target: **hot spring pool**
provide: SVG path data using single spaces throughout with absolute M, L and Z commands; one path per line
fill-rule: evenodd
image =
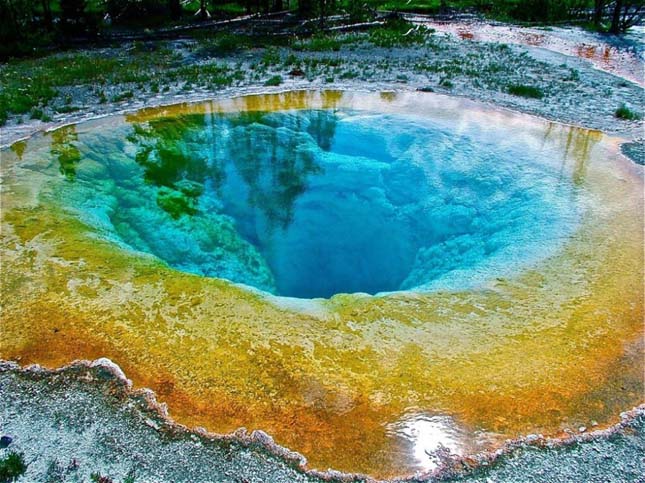
M 515 271 L 550 254 L 575 229 L 581 209 L 572 177 L 563 177 L 561 160 L 554 148 L 522 139 L 522 134 L 495 136 L 475 123 L 455 129 L 449 122 L 412 113 L 383 113 L 341 106 L 328 109 L 304 109 L 273 112 L 189 113 L 139 122 L 133 118 L 104 130 L 92 130 L 79 135 L 72 126 L 54 133 L 46 156 L 51 162 L 37 169 L 51 176 L 64 175 L 67 182 L 58 185 L 60 199 L 83 220 L 98 228 L 103 236 L 132 249 L 152 254 L 179 270 L 246 284 L 277 295 L 308 298 L 358 292 L 375 293 L 402 290 L 460 290 Z
M 430 454 L 442 444 L 458 455 L 495 447 L 502 439 L 538 432 L 557 436 L 565 428 L 606 422 L 639 401 L 642 390 L 636 346 L 642 335 L 642 170 L 617 154 L 617 140 L 588 131 L 430 94 L 354 93 L 304 91 L 151 109 L 70 126 L 20 142 L 3 151 L 3 334 L 0 356 L 55 366 L 80 358 L 110 357 L 138 384 L 153 388 L 177 421 L 223 433 L 241 427 L 266 430 L 280 443 L 309 457 L 310 466 L 392 477 L 432 468 L 438 461 Z

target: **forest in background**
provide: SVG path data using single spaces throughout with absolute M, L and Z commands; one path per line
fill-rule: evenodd
M 0 0 L 0 59 L 36 54 L 74 43 L 117 41 L 126 32 L 153 36 L 155 32 L 163 31 L 166 36 L 209 27 L 226 28 L 226 20 L 235 19 L 239 22 L 249 17 L 260 18 L 264 16 L 292 27 L 293 35 L 306 36 L 324 30 L 331 25 L 368 25 L 377 18 L 411 12 L 447 16 L 463 13 L 479 14 L 499 20 L 543 24 L 576 23 L 599 31 L 618 34 L 641 22 L 645 13 L 645 0 L 243 0 L 239 1 L 221 0 Z

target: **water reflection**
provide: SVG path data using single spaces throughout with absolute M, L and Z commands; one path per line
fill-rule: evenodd
M 560 173 L 548 164 L 549 154 L 528 154 L 521 138 L 500 146 L 488 133 L 475 130 L 454 133 L 419 118 L 347 110 L 245 111 L 234 113 L 207 111 L 204 103 L 191 114 L 153 117 L 141 122 L 138 114 L 127 119 L 132 123 L 124 150 L 134 160 L 146 188 L 137 185 L 132 173 L 115 176 L 117 209 L 110 215 L 119 237 L 135 249 L 150 252 L 183 270 L 248 284 L 276 294 L 307 298 L 357 292 L 375 293 L 420 288 L 453 290 L 475 285 L 547 253 L 576 225 L 575 203 L 571 203 L 571 182 L 551 183 Z M 546 163 L 535 163 L 534 157 L 545 158 Z
M 301 116 L 281 117 L 264 112 L 252 111 L 231 115 L 218 113 L 186 115 L 174 118 L 153 119 L 146 123 L 133 123 L 133 132 L 127 139 L 137 147 L 136 162 L 144 168 L 144 179 L 158 187 L 157 201 L 160 207 L 176 218 L 184 214 L 193 215 L 197 212 L 200 198 L 207 183 L 217 192 L 228 178 L 241 177 L 246 184 L 248 206 L 262 211 L 270 226 L 286 227 L 291 219 L 295 200 L 305 189 L 308 176 L 320 170 L 306 144 L 306 135 L 312 136 L 321 148 L 328 149 L 334 134 L 335 115 L 327 111 L 312 111 L 306 119 Z M 227 172 L 230 162 L 236 167 L 236 173 Z
M 313 111 L 305 117 L 297 115 L 286 116 L 270 115 L 259 113 L 249 113 L 233 117 L 230 126 L 230 135 L 226 137 L 226 142 L 224 158 L 231 161 L 245 184 L 247 207 L 230 207 L 234 211 L 242 209 L 248 213 L 241 218 L 248 218 L 250 211 L 261 212 L 269 228 L 286 228 L 292 220 L 294 203 L 305 190 L 308 177 L 319 172 L 321 168 L 315 161 L 309 141 L 309 135 L 322 147 L 329 146 L 334 133 L 335 115 L 325 111 Z M 256 237 L 245 228 L 247 236 Z M 258 222 L 256 213 L 253 217 Z
M 144 180 L 160 188 L 157 193 L 157 204 L 175 219 L 184 214 L 196 214 L 198 199 L 202 193 L 208 167 L 205 157 L 191 149 L 191 143 L 195 142 L 195 137 L 200 135 L 206 122 L 202 115 L 193 115 L 171 120 L 166 118 L 152 120 L 145 125 L 136 123 L 133 127 L 133 133 L 126 139 L 137 146 L 135 161 L 144 168 Z
M 27 146 L 27 141 L 23 140 L 16 142 L 10 146 L 11 151 L 12 151 L 17 155 L 19 160 L 22 160 L 23 156 L 24 153 Z
M 153 253 L 175 267 L 191 272 L 249 284 L 270 292 L 276 292 L 275 279 L 271 266 L 270 248 L 272 233 L 287 229 L 293 217 L 295 203 L 304 192 L 311 176 L 322 172 L 313 152 L 331 146 L 336 119 L 333 111 L 309 111 L 300 114 L 257 111 L 230 113 L 207 111 L 202 104 L 189 113 L 171 117 L 153 117 L 139 123 L 139 115 L 126 117 L 132 125 L 123 150 L 141 170 L 140 176 L 127 170 L 115 176 L 117 209 L 110 215 L 119 237 L 135 249 Z M 150 197 L 166 216 L 162 217 L 149 203 Z M 136 183 L 138 178 L 143 180 L 144 186 Z
M 74 181 L 76 177 L 76 168 L 81 159 L 81 154 L 76 145 L 78 141 L 78 136 L 74 125 L 70 125 L 61 128 L 52 132 L 51 155 L 56 158 L 59 164 L 59 171 L 68 181 Z
M 408 455 L 408 459 L 416 461 L 416 470 L 425 472 L 437 468 L 441 462 L 442 458 L 452 455 L 463 455 L 466 450 L 466 442 L 469 438 L 467 432 L 458 426 L 452 418 L 446 415 L 438 415 L 425 412 L 409 412 L 398 421 L 387 425 L 386 429 L 389 437 L 393 438 L 400 450 Z
M 563 147 L 559 181 L 566 182 L 570 176 L 575 186 L 582 186 L 585 181 L 586 174 L 591 153 L 595 145 L 602 139 L 602 133 L 599 131 L 584 129 L 573 126 L 569 126 L 564 129 L 550 121 L 547 121 L 544 137 L 544 142 L 558 140 L 563 137 L 562 143 Z M 568 166 L 572 163 L 572 167 Z

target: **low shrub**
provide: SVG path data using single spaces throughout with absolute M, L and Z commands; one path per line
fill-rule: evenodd
M 615 117 L 619 119 L 628 120 L 639 120 L 643 117 L 637 112 L 632 110 L 625 104 L 621 104 L 614 113 Z
M 268 79 L 264 84 L 266 86 L 277 86 L 282 84 L 283 80 L 281 76 L 279 75 L 275 75 Z
M 27 467 L 24 461 L 23 455 L 15 452 L 10 452 L 4 459 L 0 460 L 0 483 L 5 483 L 13 481 L 22 475 L 23 475 Z
M 520 84 L 512 84 L 507 87 L 507 92 L 513 95 L 527 98 L 540 99 L 544 97 L 544 93 L 541 89 L 537 87 Z

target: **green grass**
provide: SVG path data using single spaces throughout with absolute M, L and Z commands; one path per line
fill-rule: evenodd
M 402 12 L 433 13 L 439 13 L 441 4 L 440 0 L 389 0 L 380 6 L 381 9 Z M 474 6 L 476 1 L 470 0 L 465 0 L 461 1 L 454 1 L 448 2 L 448 6 L 461 8 Z
M 118 102 L 133 98 L 140 91 L 146 91 L 148 84 L 151 92 L 167 92 L 169 83 L 184 81 L 188 86 L 221 87 L 232 85 L 236 80 L 243 80 L 245 75 L 242 69 L 232 70 L 229 66 L 217 64 L 197 65 L 181 65 L 181 55 L 165 48 L 143 49 L 135 47 L 128 52 L 113 56 L 79 53 L 58 54 L 45 59 L 13 61 L 0 67 L 0 125 L 5 124 L 10 115 L 30 114 L 34 118 L 42 118 L 45 107 L 55 106 L 56 112 L 71 112 L 77 108 L 71 105 L 71 99 L 61 98 L 59 88 L 66 86 L 88 86 L 97 96 L 99 103 Z M 272 49 L 265 57 L 272 62 L 281 57 Z M 109 100 L 106 91 L 108 86 L 111 91 Z
M 119 57 L 75 53 L 55 55 L 50 57 L 10 62 L 0 68 L 0 125 L 4 123 L 10 114 L 25 114 L 36 108 L 41 109 L 57 97 L 59 87 L 70 85 L 117 85 L 127 83 L 146 83 L 155 71 L 163 71 L 177 59 L 171 50 L 159 49 L 153 52 L 139 52 L 135 51 Z
M 270 78 L 263 84 L 266 86 L 277 86 L 282 84 L 283 80 L 283 78 L 279 75 L 275 75 Z
M 10 482 L 16 480 L 25 472 L 27 467 L 21 454 L 14 452 L 10 452 L 4 459 L 0 460 L 0 483 Z
M 510 94 L 521 97 L 536 99 L 540 99 L 544 97 L 544 93 L 541 89 L 537 87 L 520 84 L 512 84 L 507 86 L 507 90 Z
M 340 51 L 343 45 L 347 45 L 355 43 L 361 39 L 361 35 L 343 35 L 317 34 L 308 39 L 296 41 L 292 45 L 292 49 L 299 51 L 324 52 L 335 51 Z
M 622 104 L 615 110 L 614 114 L 616 118 L 626 120 L 638 120 L 642 119 L 642 115 L 639 113 L 630 109 L 626 104 Z
M 274 66 L 280 63 L 281 59 L 279 51 L 275 47 L 270 47 L 265 50 L 261 60 L 261 64 L 265 66 Z
M 236 35 L 225 33 L 221 33 L 214 35 L 196 35 L 197 42 L 196 55 L 203 58 L 214 57 L 221 57 L 230 55 L 240 50 L 248 48 L 252 45 L 252 40 L 246 36 L 240 35 Z
M 415 26 L 405 21 L 397 21 L 390 21 L 382 27 L 370 31 L 368 37 L 369 42 L 378 47 L 388 48 L 401 47 L 408 47 L 425 43 L 429 36 L 434 30 L 418 26 Z
M 44 115 L 42 109 L 34 108 L 31 110 L 30 117 L 32 119 L 41 119 Z

